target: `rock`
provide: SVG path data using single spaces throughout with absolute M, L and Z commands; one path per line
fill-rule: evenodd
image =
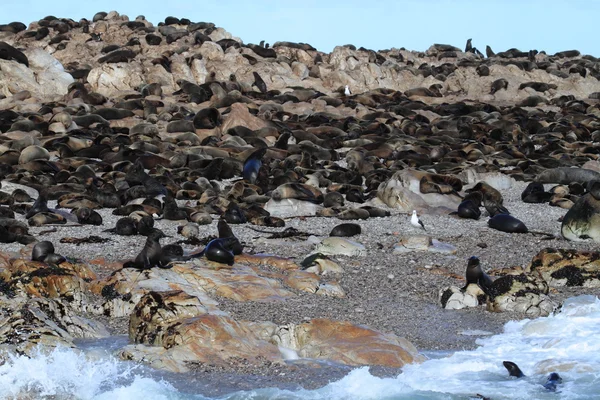
M 126 91 L 132 90 L 146 83 L 144 79 L 143 70 L 142 66 L 137 62 L 133 61 L 128 63 L 112 63 L 104 64 L 92 69 L 88 75 L 87 80 L 91 86 L 92 90 L 106 96 L 116 96 Z
M 364 245 L 341 237 L 329 237 L 322 240 L 320 244 L 317 245 L 314 251 L 316 253 L 321 253 L 325 255 L 333 255 L 356 256 L 366 256 L 366 249 Z
M 320 359 L 324 359 L 349 365 L 378 365 L 392 367 L 401 367 L 410 363 L 421 362 L 425 360 L 413 345 L 405 339 L 391 334 L 384 334 L 360 325 L 354 325 L 348 322 L 341 322 L 324 319 L 314 319 L 308 322 L 297 325 L 288 325 L 279 327 L 272 338 L 278 345 L 295 350 L 300 357 Z
M 443 308 L 448 309 L 459 309 L 477 307 L 485 300 L 485 295 L 479 286 L 475 284 L 469 284 L 465 290 L 463 290 L 457 287 L 453 286 L 441 289 L 439 293 L 439 299 Z
M 487 306 L 490 311 L 510 311 L 524 313 L 533 318 L 549 315 L 557 306 L 547 295 L 549 290 L 548 285 L 544 280 L 529 274 L 522 273 L 517 275 L 508 275 L 500 277 L 493 282 L 490 289 L 491 295 L 491 299 Z
M 540 274 L 550 287 L 577 286 L 581 286 L 593 288 L 600 287 L 600 252 L 586 251 L 571 249 L 559 249 L 547 248 L 540 251 L 532 260 L 526 271 L 532 274 Z
M 58 300 L 41 298 L 26 300 L 22 298 L 16 299 L 10 299 L 2 298 L 3 307 L 0 311 L 0 342 L 4 351 L 8 350 L 17 353 L 33 356 L 40 351 L 47 351 L 57 347 L 75 347 L 73 340 L 77 338 L 94 338 L 109 337 L 109 332 L 99 323 L 88 320 L 75 314 L 72 308 Z
M 3 291 L 7 293 L 20 294 L 30 297 L 59 298 L 71 303 L 73 307 L 81 308 L 85 302 L 85 294 L 88 286 L 87 282 L 96 278 L 95 274 L 86 266 L 82 264 L 72 264 L 65 261 L 58 266 L 49 266 L 41 262 L 16 259 L 4 262 L 0 271 L 0 278 L 5 282 Z
M 579 241 L 587 239 L 591 239 L 596 242 L 600 242 L 600 200 L 593 197 L 591 193 L 587 193 L 579 198 L 564 216 L 561 226 L 561 234 L 566 240 Z
M 221 128 L 223 132 L 227 132 L 228 129 L 233 128 L 237 126 L 242 126 L 251 130 L 258 130 L 267 126 L 265 121 L 250 114 L 246 105 L 242 103 L 235 103 L 231 105 L 231 110 L 227 116 L 225 117 Z
M 454 246 L 444 243 L 425 235 L 416 235 L 402 238 L 399 244 L 395 245 L 393 250 L 394 254 L 418 251 L 423 251 L 447 254 L 456 254 L 457 250 Z
M 40 48 L 36 48 L 27 52 L 27 56 L 29 60 L 29 68 L 14 61 L 8 61 L 0 59 L 0 93 L 8 96 L 23 90 L 28 90 L 42 98 L 53 98 L 57 96 L 61 96 L 67 93 L 69 85 L 74 82 L 73 77 L 65 71 L 61 63 L 55 58 Z

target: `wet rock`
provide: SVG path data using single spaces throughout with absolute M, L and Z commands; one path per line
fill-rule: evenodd
M 424 361 L 424 357 L 420 355 L 415 347 L 405 339 L 392 334 L 385 334 L 366 327 L 345 322 L 341 322 L 324 319 L 314 319 L 308 322 L 297 325 L 282 326 L 277 329 L 273 337 L 274 341 L 281 346 L 296 350 L 301 357 L 331 360 L 348 365 L 377 365 L 393 367 L 401 367 L 406 364 Z
M 534 318 L 541 316 L 548 316 L 558 305 L 548 297 L 548 284 L 544 280 L 529 274 L 519 274 L 502 276 L 494 281 L 490 289 L 491 298 L 487 308 L 491 311 L 512 311 L 526 314 Z

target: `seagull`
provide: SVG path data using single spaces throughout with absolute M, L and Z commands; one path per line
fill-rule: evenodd
M 416 227 L 419 228 L 423 228 L 421 229 L 426 230 L 422 221 L 418 218 L 416 210 L 413 210 L 412 216 L 411 219 L 411 224 Z
M 344 93 L 346 96 L 350 96 L 351 94 L 351 92 L 348 85 L 346 85 L 345 84 Z

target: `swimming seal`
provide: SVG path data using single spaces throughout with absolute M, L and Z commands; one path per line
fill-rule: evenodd
M 556 391 L 558 385 L 562 383 L 562 378 L 557 372 L 551 372 L 547 378 L 545 383 L 543 385 L 544 388 L 549 391 L 554 392 Z M 512 376 L 516 378 L 522 378 L 526 376 L 521 370 L 514 362 L 508 361 L 503 361 L 503 365 L 507 370 L 509 372 L 509 376 Z

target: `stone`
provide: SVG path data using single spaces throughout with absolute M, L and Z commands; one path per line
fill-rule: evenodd
M 507 275 L 500 277 L 493 282 L 490 288 L 491 296 L 488 306 L 488 311 L 502 312 L 506 311 L 523 313 L 533 318 L 549 315 L 558 305 L 547 296 L 549 290 L 547 282 L 542 279 L 529 274 L 521 273 L 523 274 Z
M 595 288 L 600 287 L 600 252 L 569 249 L 561 249 L 545 248 L 535 255 L 526 270 L 527 273 L 534 274 L 540 274 L 550 287 L 558 287 L 569 286 L 567 287 L 580 286 Z
M 61 96 L 67 93 L 69 85 L 74 82 L 73 77 L 65 71 L 61 63 L 55 58 L 41 48 L 35 48 L 26 52 L 29 60 L 29 68 L 14 61 L 9 61 L 0 59 L 0 93 L 9 96 L 20 91 L 27 90 L 43 98 L 53 98 L 57 96 Z
M 361 325 L 355 325 L 348 322 L 333 321 L 326 319 L 314 319 L 308 322 L 296 325 L 288 325 L 282 326 L 277 329 L 273 339 L 278 345 L 297 351 L 300 357 L 308 358 L 323 359 L 354 366 L 365 365 L 378 365 L 392 367 L 401 367 L 407 364 L 421 362 L 425 359 L 410 342 L 405 339 L 392 334 L 385 334 Z
M 410 252 L 417 252 L 422 251 L 446 254 L 456 254 L 457 250 L 455 246 L 445 243 L 444 243 L 425 235 L 416 235 L 402 238 L 399 244 L 395 245 L 393 252 L 395 254 Z
M 366 250 L 365 246 L 357 242 L 341 237 L 329 237 L 322 240 L 321 243 L 316 246 L 314 253 L 321 253 L 325 255 L 333 255 L 356 256 L 366 256 Z
M 479 306 L 482 302 L 481 300 L 485 301 L 485 295 L 479 286 L 475 284 L 470 284 L 464 290 L 455 286 L 451 286 L 446 288 L 441 289 L 438 296 L 442 307 L 446 309 L 457 309 L 470 308 Z

